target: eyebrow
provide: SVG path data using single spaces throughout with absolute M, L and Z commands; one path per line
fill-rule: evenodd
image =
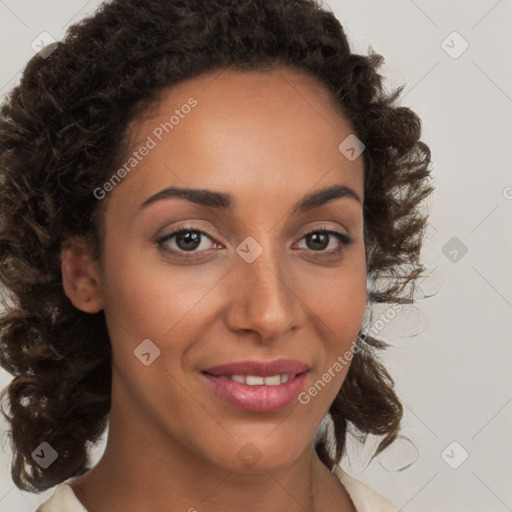
M 236 206 L 236 200 L 232 195 L 225 193 L 204 189 L 172 187 L 168 187 L 151 196 L 143 202 L 138 211 L 145 209 L 150 205 L 160 201 L 176 197 L 181 198 L 200 205 L 226 210 L 233 210 Z M 349 198 L 353 199 L 362 205 L 362 201 L 354 190 L 347 186 L 343 185 L 333 185 L 326 188 L 314 191 L 308 194 L 295 204 L 290 214 L 299 213 L 313 209 L 339 198 Z

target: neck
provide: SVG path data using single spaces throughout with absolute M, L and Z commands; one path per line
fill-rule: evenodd
M 270 471 L 265 470 L 240 473 L 227 470 L 193 452 L 176 441 L 153 425 L 138 421 L 127 412 L 130 408 L 117 409 L 113 400 L 106 448 L 101 460 L 87 473 L 69 482 L 77 497 L 89 512 L 125 512 L 131 510 L 150 510 L 154 512 L 200 512 L 205 511 L 218 512 L 240 508 L 247 512 L 306 512 L 351 510 L 348 495 L 336 478 L 318 458 L 312 443 L 288 466 Z

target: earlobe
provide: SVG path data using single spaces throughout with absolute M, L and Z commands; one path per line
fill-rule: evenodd
M 100 287 L 100 279 L 98 262 L 93 260 L 92 256 L 93 252 L 92 248 L 84 241 L 73 238 L 67 242 L 61 252 L 61 273 L 64 290 L 66 294 L 76 308 L 89 313 L 97 313 L 104 307 Z

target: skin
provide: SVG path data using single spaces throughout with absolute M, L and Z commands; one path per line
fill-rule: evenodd
M 229 405 L 206 385 L 199 369 L 238 360 L 298 359 L 310 365 L 305 390 L 318 380 L 352 346 L 362 324 L 366 300 L 366 270 L 362 208 L 364 180 L 362 156 L 350 162 L 337 147 L 354 130 L 336 107 L 323 85 L 302 72 L 283 67 L 264 72 L 221 71 L 185 81 L 165 92 L 155 111 L 133 123 L 132 148 L 138 148 L 156 128 L 192 96 L 199 102 L 105 199 L 105 247 L 99 260 L 93 260 L 90 247 L 76 239 L 61 253 L 64 290 L 77 308 L 93 313 L 104 309 L 113 349 L 112 405 L 106 450 L 100 461 L 88 473 L 69 482 L 88 512 L 141 511 L 231 510 L 237 502 L 246 511 L 355 511 L 345 488 L 319 460 L 312 446 L 315 433 L 341 386 L 350 365 L 346 364 L 306 406 L 296 401 L 279 411 L 263 413 L 244 411 Z M 194 204 L 182 198 L 167 198 L 140 210 L 141 203 L 168 186 L 202 188 L 232 194 L 237 204 L 231 211 Z M 290 213 L 294 205 L 308 193 L 334 184 L 349 186 L 362 202 L 350 197 L 337 198 L 302 213 Z M 167 250 L 187 253 L 176 237 L 160 245 L 155 241 L 185 225 L 207 233 L 194 253 L 199 257 L 185 261 Z M 321 227 L 347 235 L 353 240 L 340 255 L 325 254 L 341 245 L 331 234 L 323 246 L 305 234 Z M 250 264 L 235 252 L 238 245 L 251 235 L 264 251 Z M 160 355 L 146 367 L 133 352 L 147 338 L 160 349 Z M 261 458 L 249 467 L 239 457 L 251 442 Z

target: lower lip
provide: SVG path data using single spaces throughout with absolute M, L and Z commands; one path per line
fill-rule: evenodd
M 298 396 L 304 388 L 306 379 L 309 372 L 307 371 L 295 376 L 292 380 L 275 386 L 263 385 L 252 386 L 240 383 L 226 378 L 203 374 L 209 384 L 217 394 L 233 406 L 240 409 L 253 412 L 270 412 L 282 409 L 296 400 Z

